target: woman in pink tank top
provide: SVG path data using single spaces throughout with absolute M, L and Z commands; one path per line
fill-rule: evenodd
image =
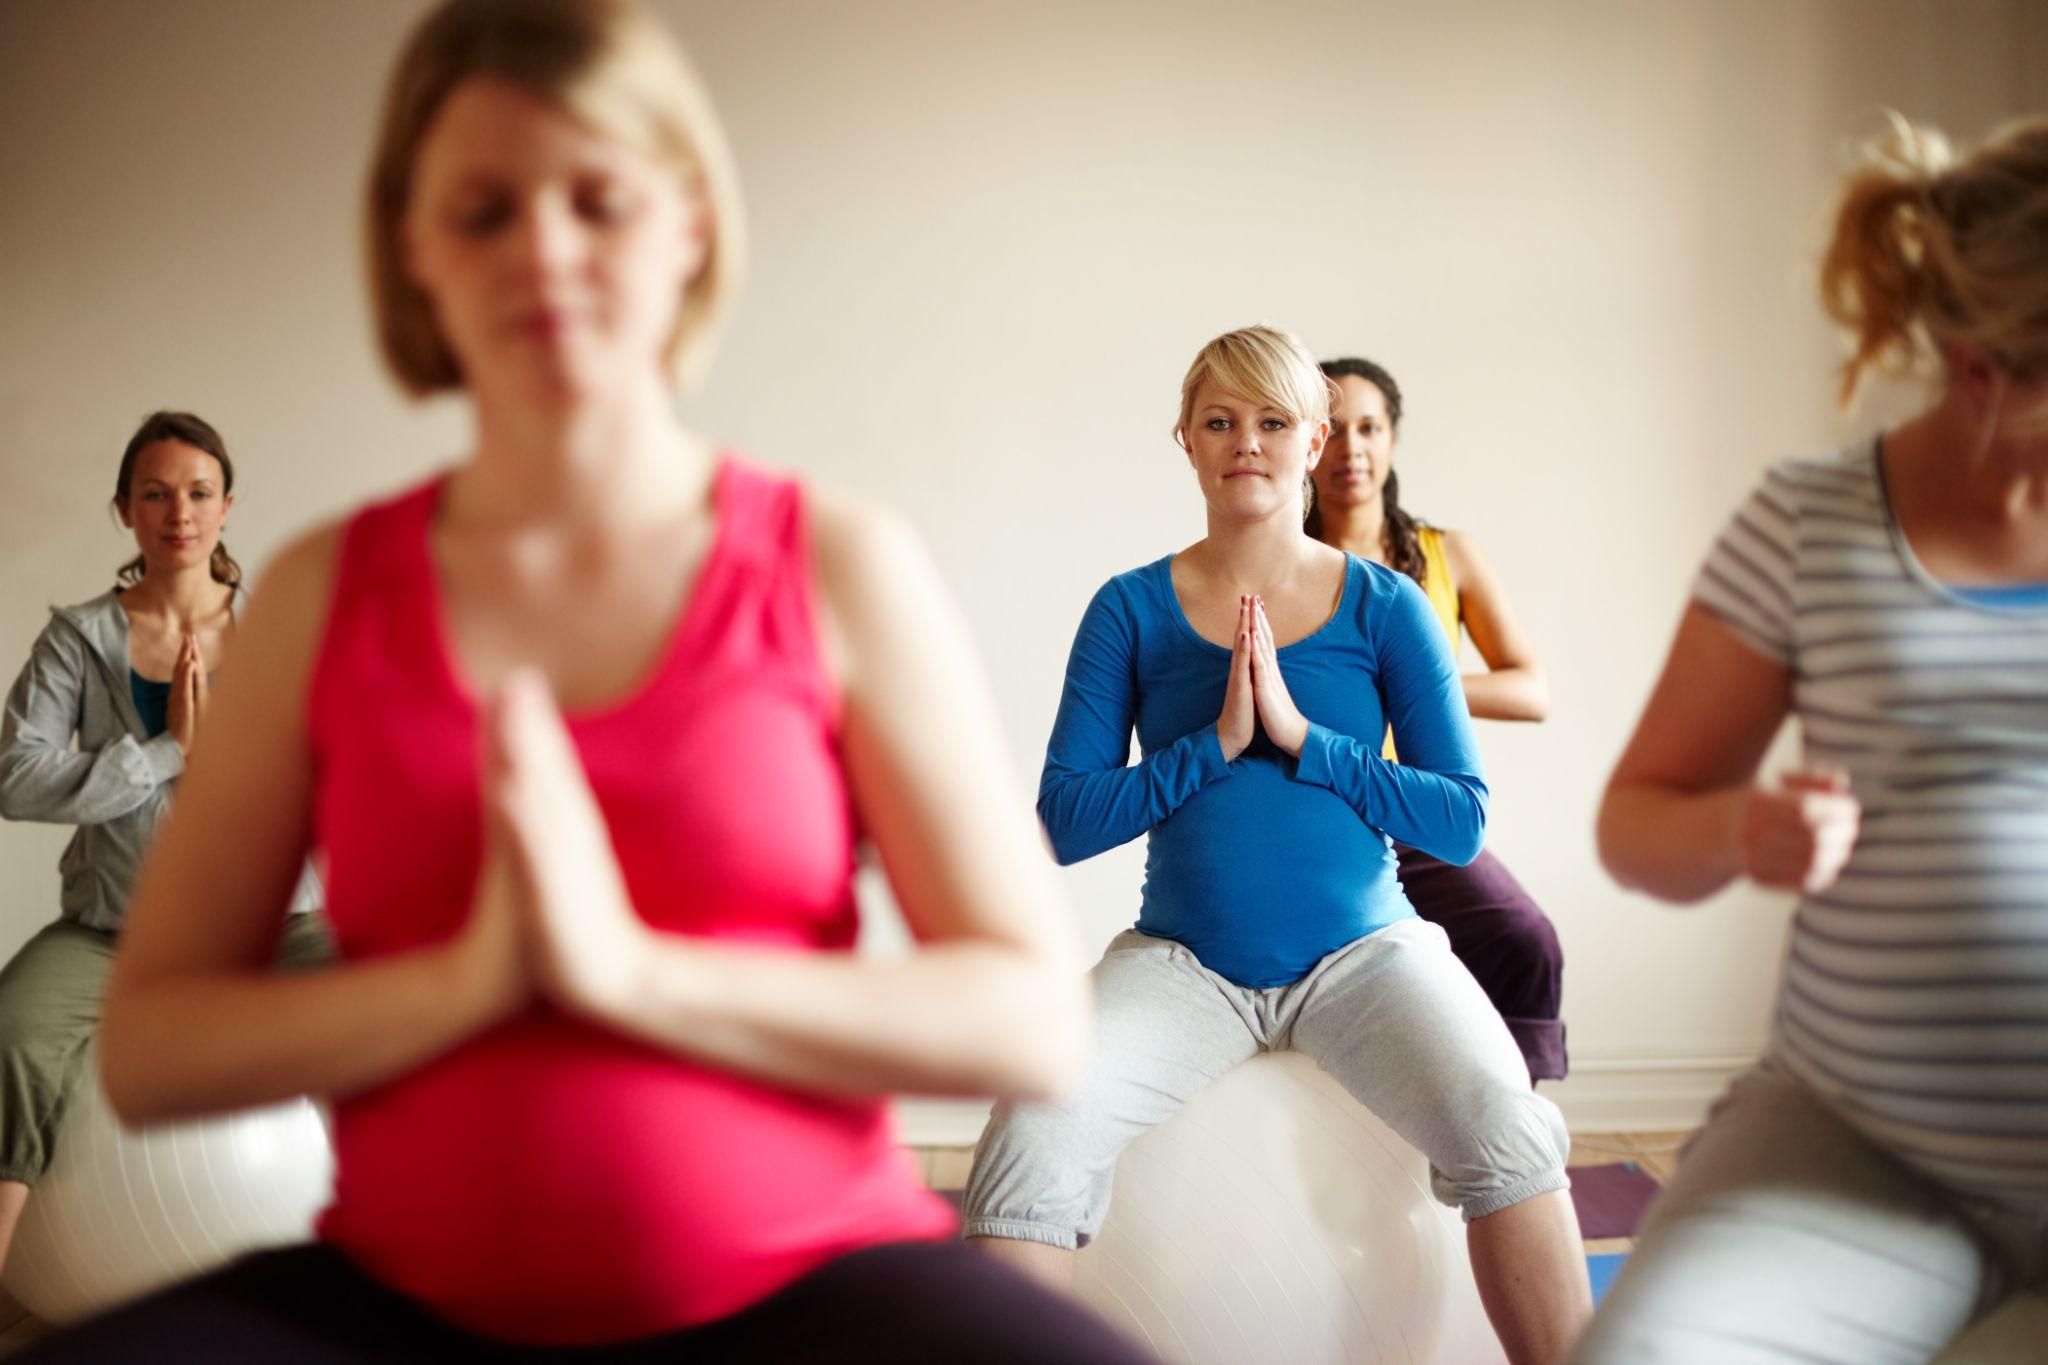
M 603 1359 L 1121 1361 L 1137 1357 L 1091 1318 L 956 1244 L 951 1210 L 923 1190 L 889 1130 L 888 1092 L 1042 1095 L 1072 1078 L 1086 1049 L 1086 1005 L 1056 890 L 956 611 L 903 523 L 874 508 L 820 495 L 701 442 L 673 414 L 675 378 L 695 374 L 731 301 L 742 256 L 738 199 L 716 119 L 665 33 L 628 0 L 451 0 L 417 28 L 391 82 L 373 171 L 370 210 L 374 298 L 385 358 L 413 394 L 460 389 L 474 406 L 475 449 L 455 470 L 308 535 L 281 554 L 257 593 L 223 703 L 237 727 L 207 737 L 137 894 L 103 1034 L 104 1084 L 124 1118 L 148 1122 L 314 1093 L 332 1098 L 338 1179 L 315 1246 L 259 1256 L 50 1341 L 49 1360 L 490 1359 L 536 1345 Z M 310 846 L 324 857 L 341 966 L 290 978 L 265 971 L 296 871 Z M 852 872 L 859 839 L 877 847 L 918 947 L 897 959 L 856 958 Z

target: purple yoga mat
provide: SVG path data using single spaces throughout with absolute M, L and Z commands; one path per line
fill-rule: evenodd
M 1571 1193 L 1583 1239 L 1634 1237 L 1642 1217 L 1659 1190 L 1659 1182 L 1633 1162 L 1570 1167 L 1568 1173 L 1572 1183 Z

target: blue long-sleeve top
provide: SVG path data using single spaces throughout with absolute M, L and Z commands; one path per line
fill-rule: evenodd
M 1199 636 L 1182 612 L 1172 585 L 1169 557 L 1111 579 L 1092 599 L 1077 633 L 1039 787 L 1038 809 L 1058 861 L 1067 865 L 1149 834 L 1139 929 L 1189 946 L 1205 966 L 1242 985 L 1265 988 L 1296 981 L 1327 953 L 1414 913 L 1399 885 L 1391 839 L 1462 865 L 1482 847 L 1488 797 L 1458 672 L 1444 634 L 1423 593 L 1408 576 L 1352 556 L 1337 609 L 1319 631 L 1277 651 L 1283 679 L 1310 729 L 1297 760 L 1260 733 L 1236 760 L 1225 762 L 1217 731 L 1232 651 Z M 1379 749 L 1390 722 L 1403 761 L 1384 760 Z M 1134 725 L 1142 758 L 1128 762 Z

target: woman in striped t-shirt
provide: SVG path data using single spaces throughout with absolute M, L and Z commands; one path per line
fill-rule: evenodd
M 1799 894 L 1766 1058 L 1730 1088 L 1652 1215 L 1629 1266 L 1578 1353 L 1582 1362 L 1929 1361 L 1977 1315 L 2048 1268 L 2048 120 L 2034 119 L 1953 165 L 1939 137 L 1902 125 L 1848 182 L 1821 280 L 1824 303 L 1856 340 L 1843 398 L 1871 363 L 1939 360 L 1940 396 L 1915 419 L 1831 457 L 1782 462 L 1734 517 L 1704 564 L 1662 678 L 1610 783 L 1599 819 L 1602 857 L 1620 882 L 1672 901 L 1697 901 L 1740 875 Z M 1798 717 L 1805 756 L 1797 769 L 1766 783 L 1756 770 L 1786 714 Z

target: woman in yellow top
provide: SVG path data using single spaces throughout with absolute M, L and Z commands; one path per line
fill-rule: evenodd
M 1407 573 L 1422 586 L 1457 651 L 1462 631 L 1469 633 L 1488 669 L 1463 675 L 1466 703 L 1475 719 L 1539 721 L 1548 713 L 1547 683 L 1532 643 L 1515 619 L 1502 584 L 1469 535 L 1422 524 L 1400 505 L 1392 459 L 1402 413 L 1401 390 L 1386 369 L 1369 360 L 1345 357 L 1321 365 L 1334 388 L 1330 437 L 1312 474 L 1314 494 L 1306 525 L 1309 534 L 1337 548 Z M 1483 986 L 1522 1050 L 1532 1081 L 1563 1078 L 1567 1069 L 1564 1025 L 1560 1019 L 1563 957 L 1553 923 L 1500 861 L 1484 850 L 1469 866 L 1453 866 L 1418 850 L 1397 845 L 1400 880 L 1418 915 L 1444 928 L 1456 953 Z

